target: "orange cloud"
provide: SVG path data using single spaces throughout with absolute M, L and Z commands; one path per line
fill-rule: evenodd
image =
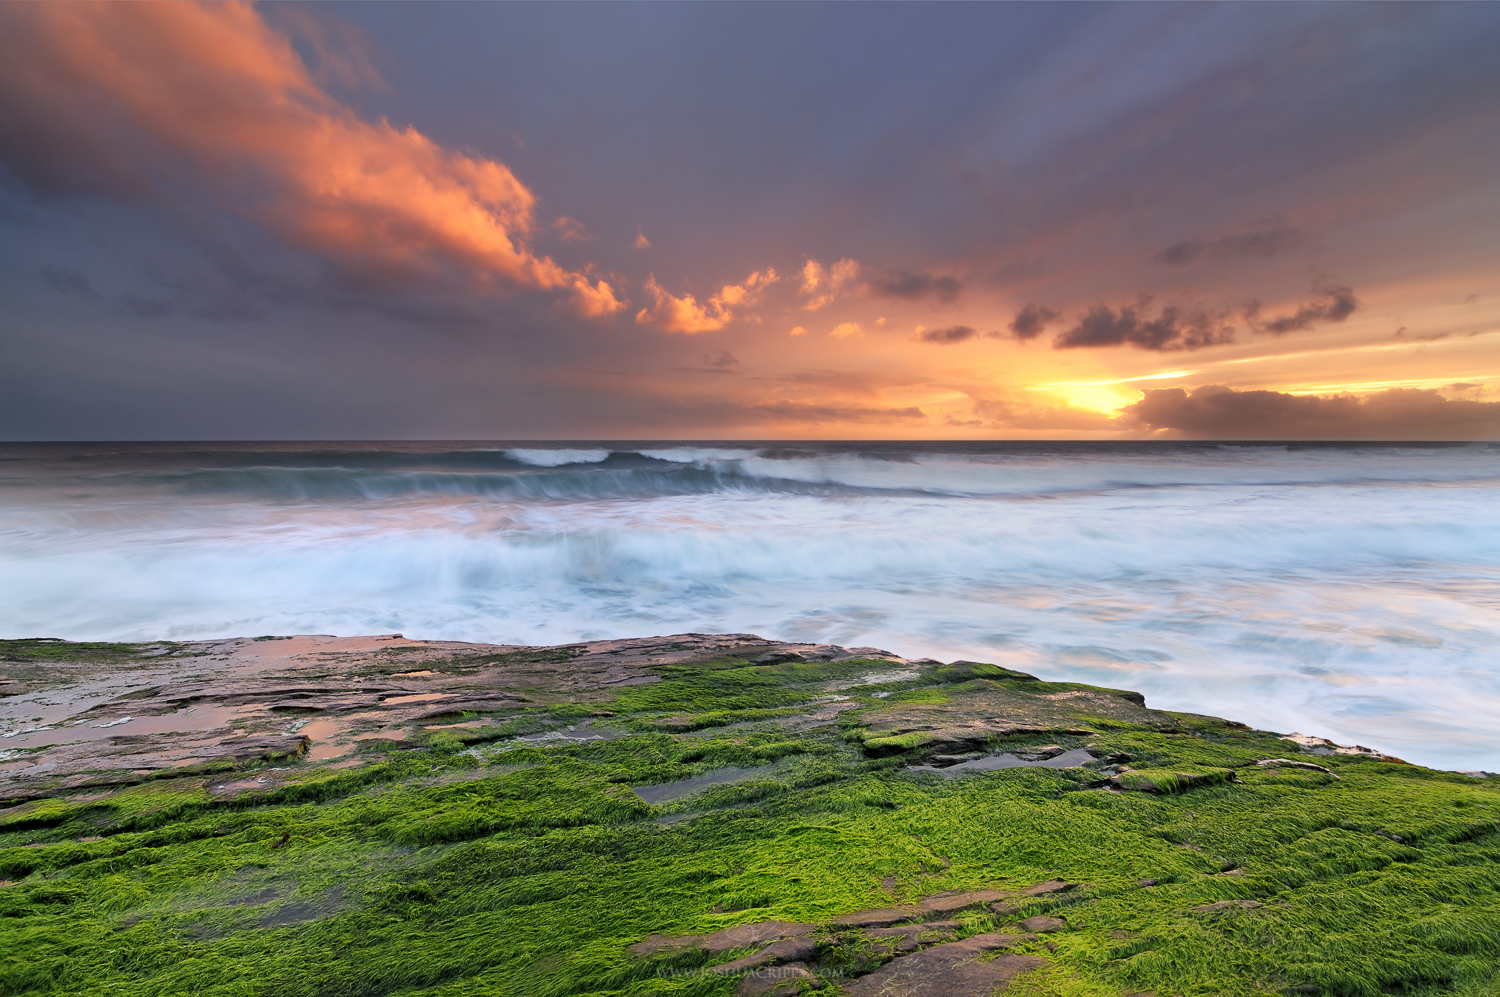
M 674 296 L 660 286 L 652 274 L 646 279 L 645 290 L 652 300 L 652 305 L 639 311 L 636 316 L 637 323 L 655 323 L 668 331 L 692 334 L 720 329 L 736 318 L 736 310 L 754 304 L 766 287 L 779 279 L 773 268 L 752 273 L 739 284 L 724 285 L 719 292 L 701 305 L 693 294 Z
M 617 312 L 625 308 L 626 302 L 618 297 L 609 283 L 601 279 L 591 285 L 587 276 L 575 273 L 569 275 L 569 287 L 572 293 L 571 304 L 576 311 L 585 317 L 599 317 Z
M 856 338 L 863 337 L 865 334 L 862 328 L 858 323 L 852 322 L 846 322 L 836 325 L 829 334 L 832 338 Z
M 857 283 L 860 267 L 854 259 L 841 259 L 826 269 L 815 260 L 809 259 L 803 267 L 801 294 L 813 296 L 804 307 L 808 310 L 815 311 L 832 302 L 844 288 Z
M 180 197 L 185 189 L 268 230 L 285 243 L 319 257 L 347 281 L 368 286 L 434 283 L 471 290 L 523 288 L 563 292 L 583 314 L 606 314 L 624 307 L 608 284 L 565 269 L 527 245 L 535 227 L 535 196 L 502 162 L 443 148 L 413 128 L 366 121 L 320 88 L 286 37 L 271 28 L 249 3 L 85 3 L 4 5 L 0 20 L 0 151 L 24 178 L 43 191 L 89 190 L 146 197 Z

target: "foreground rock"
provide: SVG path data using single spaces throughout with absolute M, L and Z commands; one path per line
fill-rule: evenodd
M 1003 954 L 988 960 L 980 958 L 991 952 L 1013 946 L 1027 937 L 990 931 L 961 941 L 939 945 L 895 959 L 880 970 L 856 979 L 844 987 L 846 997 L 988 997 L 1020 974 L 1045 965 L 1045 959 L 1029 955 Z
M 771 921 L 735 926 L 705 935 L 676 936 L 652 935 L 628 949 L 631 956 L 642 957 L 665 951 L 683 951 L 698 949 L 711 953 L 718 953 L 767 942 L 807 935 L 814 930 L 814 925 L 780 921 Z
M 838 981 L 850 997 L 988 997 L 1019 974 L 1046 964 L 1041 956 L 1007 953 L 991 958 L 994 953 L 1036 940 L 1039 934 L 1067 930 L 1064 920 L 1039 914 L 1020 922 L 1023 934 L 992 929 L 958 940 L 965 922 L 941 917 L 954 911 L 996 909 L 1003 918 L 1017 909 L 1007 903 L 1043 902 L 1078 885 L 1049 880 L 1024 888 L 995 888 L 934 894 L 914 904 L 836 915 L 820 925 L 774 920 L 740 925 L 704 935 L 673 936 L 651 935 L 626 950 L 635 958 L 673 959 L 697 950 L 711 955 L 747 947 L 756 950 L 707 968 L 711 974 L 739 977 L 738 995 L 796 993 L 803 984 L 814 987 Z M 847 967 L 826 961 L 834 949 L 857 950 L 875 962 L 855 969 L 851 980 Z
M 1480 782 L 1349 753 L 1314 754 L 1279 735 L 1212 718 L 1150 710 L 1138 698 L 1075 683 L 1041 682 L 990 666 L 902 660 L 873 650 L 775 644 L 744 635 L 690 636 L 536 649 L 319 638 L 144 646 L 0 642 L 0 781 L 0 940 L 20 989 L 50 994 L 283 993 L 309 973 L 349 993 L 479 992 L 499 981 L 519 993 L 714 991 L 985 995 L 1074 980 L 1080 993 L 1116 993 L 1121 980 L 1162 995 L 1234 993 L 1426 993 L 1442 979 L 1493 989 L 1487 909 L 1499 889 L 1500 779 Z M 970 732 L 983 745 L 955 756 L 949 732 Z
M 905 660 L 879 649 L 773 642 L 748 634 L 698 634 L 537 647 L 412 640 L 396 635 L 345 638 L 322 635 L 131 645 L 74 644 L 56 640 L 0 641 L 0 806 L 40 799 L 62 791 L 124 786 L 167 776 L 222 772 L 255 761 L 299 760 L 330 764 L 363 748 L 404 750 L 424 731 L 491 725 L 496 721 L 470 718 L 561 703 L 598 701 L 621 688 L 660 681 L 661 667 L 733 653 L 760 662 L 827 661 L 855 658 L 901 663 Z

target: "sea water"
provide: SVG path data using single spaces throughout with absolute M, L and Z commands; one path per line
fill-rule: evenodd
M 1141 690 L 1153 707 L 1217 714 L 1276 731 L 1312 733 L 1448 769 L 1500 768 L 1500 448 L 1482 445 L 1225 445 L 1201 443 L 497 443 L 97 444 L 0 445 L 0 635 L 122 640 L 306 633 L 375 634 L 535 645 L 684 632 L 751 632 L 779 640 L 879 646 L 905 656 L 988 660 L 1049 677 Z

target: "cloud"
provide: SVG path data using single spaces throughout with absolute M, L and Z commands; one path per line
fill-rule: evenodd
M 1252 302 L 1245 308 L 1245 317 L 1251 328 L 1258 332 L 1280 335 L 1288 332 L 1305 330 L 1316 324 L 1344 322 L 1360 306 L 1350 287 L 1322 281 L 1313 288 L 1324 300 L 1302 305 L 1292 314 L 1269 320 L 1262 320 L 1259 315 L 1260 306 L 1258 302 Z
M 411 127 L 367 121 L 321 88 L 286 36 L 272 29 L 249 3 L 226 3 L 7 5 L 0 9 L 0 161 L 43 197 L 88 194 L 191 206 L 200 203 L 248 221 L 291 248 L 311 255 L 344 284 L 367 289 L 438 288 L 468 291 L 540 290 L 569 295 L 582 315 L 606 314 L 624 307 L 608 284 L 568 270 L 532 250 L 535 196 L 502 162 L 447 149 Z M 353 62 L 346 69 L 356 80 L 369 74 Z
M 1145 314 L 1150 298 L 1142 294 L 1134 305 L 1121 307 L 1118 312 L 1105 305 L 1091 308 L 1075 326 L 1052 340 L 1054 349 L 1098 348 L 1128 345 L 1155 351 L 1192 350 L 1234 342 L 1234 327 L 1222 316 L 1200 309 L 1184 309 L 1174 305 L 1164 306 L 1154 320 Z M 1307 329 L 1317 324 L 1344 322 L 1360 305 L 1349 287 L 1321 280 L 1313 286 L 1320 299 L 1298 307 L 1293 313 L 1270 319 L 1261 318 L 1259 302 L 1253 300 L 1243 308 L 1243 317 L 1252 332 L 1278 335 Z M 1045 322 L 1056 314 L 1028 304 L 1010 325 L 1019 340 L 1021 328 L 1034 336 L 1039 334 Z
M 642 230 L 638 228 L 638 234 L 633 244 L 634 248 L 643 250 L 651 248 L 651 243 Z
M 808 330 L 802 326 L 794 326 L 789 333 L 790 336 L 802 336 L 807 334 Z
M 811 297 L 804 307 L 810 311 L 818 310 L 835 300 L 842 290 L 855 284 L 858 279 L 860 267 L 856 260 L 846 258 L 837 261 L 826 269 L 815 260 L 810 259 L 804 264 L 800 294 Z
M 932 298 L 942 301 L 950 301 L 957 297 L 963 286 L 955 277 L 893 269 L 868 283 L 871 292 L 879 296 L 914 300 Z
M 1362 398 L 1352 395 L 1302 396 L 1266 390 L 1239 391 L 1222 385 L 1209 385 L 1189 391 L 1179 388 L 1145 390 L 1143 400 L 1121 410 L 1122 419 L 1153 430 L 1164 430 L 1188 437 L 1221 439 L 1350 440 L 1500 440 L 1500 403 L 1447 399 L 1434 390 L 1390 389 Z
M 1185 265 L 1201 259 L 1216 260 L 1251 257 L 1262 259 L 1269 259 L 1283 252 L 1300 247 L 1305 241 L 1305 234 L 1299 230 L 1284 226 L 1276 226 L 1254 231 L 1234 233 L 1209 240 L 1198 238 L 1179 241 L 1157 253 L 1154 258 L 1156 262 L 1172 265 Z
M 64 296 L 84 298 L 108 304 L 138 318 L 154 319 L 184 313 L 196 318 L 214 321 L 257 319 L 265 317 L 265 309 L 257 297 L 239 286 L 223 286 L 222 281 L 207 279 L 188 280 L 161 273 L 152 274 L 156 286 L 170 294 L 168 298 L 129 291 L 106 295 L 97 290 L 85 274 L 75 269 L 44 265 L 38 270 L 45 283 Z
M 599 317 L 620 311 L 626 306 L 626 302 L 617 296 L 609 283 L 601 279 L 591 284 L 588 277 L 582 274 L 574 273 L 569 275 L 567 286 L 572 290 L 572 305 L 579 314 L 585 317 Z
M 992 428 L 1013 429 L 1094 431 L 1118 428 L 1114 417 L 1105 413 L 1063 405 L 1033 405 L 1006 399 L 974 398 L 974 413 L 981 417 L 981 421 L 957 422 L 953 424 L 967 426 L 982 425 Z
M 646 293 L 652 300 L 652 305 L 639 311 L 636 316 L 636 323 L 654 323 L 668 331 L 690 334 L 718 330 L 736 318 L 736 310 L 754 304 L 767 286 L 779 279 L 773 268 L 751 274 L 739 284 L 724 285 L 715 295 L 701 305 L 693 294 L 674 296 L 661 287 L 653 275 L 648 276 L 645 286 Z
M 725 374 L 740 374 L 735 368 L 739 366 L 739 360 L 727 351 L 720 350 L 703 354 L 701 365 L 694 367 L 678 367 L 674 370 L 692 373 L 703 373 L 720 375 Z
M 1233 329 L 1208 313 L 1197 310 L 1185 313 L 1175 306 L 1165 306 L 1154 320 L 1146 318 L 1142 312 L 1148 302 L 1144 297 L 1136 306 L 1126 306 L 1116 312 L 1105 306 L 1094 307 L 1071 329 L 1053 339 L 1053 348 L 1060 349 L 1107 347 L 1131 345 L 1141 349 L 1159 351 L 1191 350 L 1233 342 Z
M 44 281 L 57 292 L 66 296 L 98 297 L 98 293 L 94 288 L 86 274 L 74 269 L 45 265 L 38 270 Z
M 846 371 L 826 369 L 811 369 L 770 377 L 763 379 L 802 385 L 812 385 L 838 394 L 866 397 L 879 397 L 884 391 L 894 388 L 901 388 L 926 383 L 926 378 L 909 374 L 897 374 L 869 371 Z
M 779 421 L 815 423 L 834 422 L 889 423 L 894 422 L 901 423 L 927 419 L 927 415 L 918 407 L 888 408 L 860 406 L 837 406 L 784 401 L 753 406 L 753 411 L 763 416 Z
M 964 325 L 957 325 L 950 327 L 928 330 L 918 325 L 915 337 L 918 341 L 947 345 L 963 342 L 976 336 L 977 332 L 974 328 Z
M 858 323 L 852 322 L 845 322 L 837 325 L 830 331 L 829 335 L 834 338 L 862 338 L 865 334 L 862 328 Z
M 1417 334 L 1412 333 L 1403 325 L 1390 338 L 1419 342 L 1433 342 L 1449 338 L 1457 334 L 1452 330 L 1433 333 Z M 1468 332 L 1467 336 L 1479 335 L 1480 330 Z
M 395 93 L 377 67 L 375 47 L 368 31 L 357 23 L 326 10 L 282 3 L 263 12 L 274 27 L 285 30 L 294 42 L 310 50 L 313 57 L 312 75 L 320 84 L 352 90 L 373 90 L 388 94 Z
M 1026 342 L 1037 337 L 1044 331 L 1047 324 L 1058 317 L 1056 312 L 1049 308 L 1028 303 L 1008 326 L 1016 341 Z
M 563 216 L 556 219 L 551 226 L 558 234 L 561 239 L 566 242 L 578 242 L 589 241 L 594 238 L 588 231 L 581 221 L 567 216 Z

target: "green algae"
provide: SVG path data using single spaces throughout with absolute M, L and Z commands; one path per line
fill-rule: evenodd
M 1120 774 L 1113 781 L 1116 786 L 1128 790 L 1158 793 L 1179 793 L 1191 788 L 1228 782 L 1234 780 L 1234 774 L 1231 770 L 1194 767 L 1134 770 Z
M 76 798 L 61 795 L 0 813 L 0 994 L 435 995 L 733 994 L 736 981 L 702 973 L 701 951 L 634 959 L 626 949 L 650 933 L 691 934 L 766 919 L 813 922 L 951 891 L 1064 879 L 1078 888 L 963 914 L 964 934 L 1004 927 L 1039 913 L 1064 917 L 1070 929 L 1018 948 L 1046 958 L 1046 966 L 1011 986 L 1022 997 L 1121 995 L 1495 995 L 1500 988 L 1500 783 L 1357 756 L 1317 756 L 1329 772 L 1254 765 L 1258 759 L 1298 757 L 1291 741 L 1213 718 L 1153 712 L 1118 691 L 928 666 L 886 699 L 852 688 L 835 719 L 816 714 L 831 687 L 892 668 L 887 660 L 755 663 L 729 657 L 661 668 L 662 681 L 504 717 L 505 729 L 431 731 L 409 749 L 371 748 L 359 766 L 334 771 L 307 762 L 279 763 L 275 788 L 217 798 L 199 777 L 164 780 Z M 1004 749 L 1040 743 L 1090 745 L 1101 761 L 1079 769 L 1014 768 L 951 779 L 911 769 L 935 739 L 930 730 L 879 734 L 897 722 L 961 723 L 1006 711 L 1046 728 L 1073 702 L 1072 724 L 1093 734 L 1001 737 Z M 652 807 L 630 788 L 775 765 L 769 774 Z M 598 741 L 521 741 L 514 734 L 581 720 L 610 726 L 620 736 Z M 1127 758 L 1119 789 L 1107 788 L 1106 758 Z M 844 958 L 856 969 L 869 957 L 848 939 Z M 1258 904 L 1200 910 L 1227 899 Z
M 0 639 L 0 663 L 38 663 L 92 661 L 115 661 L 135 659 L 148 655 L 168 653 L 178 646 L 170 642 L 147 644 L 101 642 L 73 642 L 52 638 L 31 638 L 27 639 Z

